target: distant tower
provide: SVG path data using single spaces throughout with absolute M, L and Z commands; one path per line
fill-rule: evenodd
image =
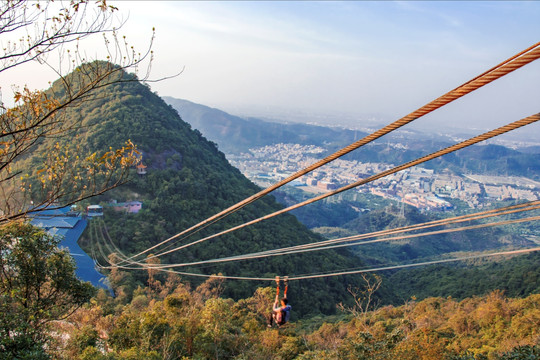
M 403 219 L 405 217 L 404 214 L 404 202 L 402 198 L 401 203 L 399 215 L 399 218 Z
M 146 169 L 148 167 L 141 163 L 137 165 L 137 173 L 139 176 L 143 176 L 147 173 Z

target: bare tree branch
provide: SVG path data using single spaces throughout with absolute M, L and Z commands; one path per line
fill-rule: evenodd
M 127 139 L 123 147 L 83 158 L 71 146 L 61 145 L 60 140 L 75 136 L 82 128 L 81 119 L 72 110 L 87 102 L 98 98 L 97 90 L 114 84 L 138 81 L 149 81 L 149 72 L 153 58 L 152 47 L 154 36 L 153 30 L 148 47 L 141 55 L 117 31 L 113 24 L 115 7 L 108 6 L 104 0 L 94 3 L 87 0 L 72 1 L 68 4 L 48 2 L 43 3 L 26 0 L 8 0 L 0 4 L 0 72 L 6 71 L 30 61 L 36 61 L 54 71 L 59 79 L 47 91 L 32 91 L 25 87 L 14 91 L 15 107 L 7 109 L 0 103 L 0 224 L 18 218 L 47 206 L 67 206 L 103 193 L 126 182 L 130 170 L 139 160 L 139 154 L 134 144 Z M 107 57 L 101 61 L 88 59 L 79 51 L 79 41 L 97 33 L 103 34 Z M 22 163 L 35 148 L 47 146 L 45 155 L 40 162 Z M 59 65 L 54 66 L 47 58 L 47 54 L 60 53 Z M 138 67 L 144 62 L 148 62 L 147 71 L 138 78 Z M 75 49 L 64 49 L 66 44 L 75 44 Z M 128 75 L 126 70 L 133 70 L 135 75 Z

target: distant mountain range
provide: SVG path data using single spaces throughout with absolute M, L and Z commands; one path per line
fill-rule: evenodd
M 271 122 L 255 118 L 243 118 L 229 114 L 218 109 L 212 108 L 185 100 L 164 96 L 165 101 L 178 111 L 183 120 L 199 131 L 208 139 L 216 143 L 221 151 L 230 154 L 245 152 L 249 149 L 280 143 L 292 143 L 304 145 L 316 145 L 324 148 L 328 151 L 319 155 L 323 157 L 367 135 L 365 132 L 335 127 L 328 127 L 296 123 Z M 449 169 L 459 173 L 480 173 L 494 175 L 509 175 L 524 176 L 535 179 L 540 179 L 540 163 L 537 159 L 540 152 L 540 146 L 536 146 L 515 150 L 499 145 L 477 145 L 426 163 L 424 166 L 435 169 Z M 403 129 L 386 136 L 370 144 L 347 155 L 343 159 L 371 162 L 398 164 L 404 163 L 453 144 L 457 135 L 447 136 L 421 132 L 407 129 Z M 405 149 L 398 151 L 392 147 L 388 147 L 389 142 L 406 144 Z M 462 139 L 468 138 L 470 135 L 463 134 Z
M 226 153 L 233 153 L 244 152 L 251 148 L 280 143 L 287 143 L 325 145 L 330 146 L 352 142 L 366 135 L 364 132 L 338 128 L 332 128 L 321 126 L 297 123 L 285 123 L 271 122 L 255 118 L 243 118 L 229 114 L 218 109 L 212 108 L 185 100 L 168 97 L 162 97 L 166 102 L 179 112 L 180 116 L 194 128 L 200 131 L 208 139 L 218 144 L 220 150 Z

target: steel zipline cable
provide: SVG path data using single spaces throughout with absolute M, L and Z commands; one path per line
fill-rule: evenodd
M 272 250 L 268 251 L 221 258 L 184 263 L 170 264 L 151 264 L 136 262 L 131 263 L 138 266 L 121 266 L 125 269 L 138 269 L 143 268 L 160 270 L 174 268 L 236 261 L 257 259 L 266 257 L 288 255 L 307 252 L 326 250 L 343 247 L 365 245 L 374 243 L 401 240 L 441 234 L 452 233 L 461 231 L 513 224 L 530 221 L 535 221 L 540 220 L 540 216 L 536 216 L 525 218 L 506 220 L 490 223 L 486 223 L 467 226 L 456 228 L 449 228 L 428 232 L 411 234 L 393 237 L 387 237 L 359 242 L 359 240 L 404 232 L 431 227 L 439 226 L 497 216 L 507 215 L 515 213 L 540 209 L 539 200 L 535 206 L 530 206 L 518 208 L 511 207 L 501 208 L 499 212 L 495 212 L 489 211 L 489 214 L 485 214 L 481 216 L 477 214 L 470 214 L 468 218 L 461 217 L 451 218 L 444 222 L 418 224 L 415 229 L 415 225 L 399 229 L 393 229 L 348 237 L 324 241 L 291 247 Z M 104 268 L 113 268 L 115 265 Z M 510 210 L 504 210 L 508 208 L 515 208 Z
M 486 140 L 516 129 L 540 120 L 540 113 L 524 118 L 477 136 L 440 150 L 425 156 L 379 173 L 370 177 L 366 178 L 333 191 L 326 193 L 305 201 L 253 220 L 189 243 L 151 256 L 149 258 L 159 257 L 226 234 L 271 218 L 290 211 L 326 198 L 379 179 L 384 177 L 442 156 Z
M 134 255 L 122 261 L 125 261 L 137 258 L 173 240 L 177 239 L 182 240 L 194 234 L 204 228 L 235 212 L 275 190 L 292 181 L 324 165 L 389 133 L 459 98 L 539 58 L 540 56 L 540 42 L 539 42 L 522 51 L 460 86 L 452 90 L 402 118 L 345 147 L 331 155 L 299 171 L 285 179 L 253 195 L 169 238 Z M 179 250 L 177 247 L 174 251 Z
M 540 201 L 533 201 L 527 203 L 519 204 L 491 210 L 439 220 L 397 228 L 377 231 L 363 234 L 350 236 L 341 238 L 300 245 L 254 253 L 258 255 L 284 252 L 294 250 L 303 249 L 316 248 L 338 243 L 343 243 L 352 241 L 356 241 L 368 238 L 390 235 L 406 232 L 421 230 L 429 228 L 449 225 L 463 222 L 483 219 L 496 216 L 507 215 L 525 211 L 540 209 Z M 243 257 L 241 255 L 237 257 Z
M 434 260 L 416 263 L 396 265 L 382 267 L 352 270 L 336 272 L 305 275 L 298 275 L 288 276 L 289 281 L 339 276 L 381 271 L 389 270 L 393 270 L 423 266 L 454 262 L 499 256 L 516 255 L 526 254 L 540 251 L 540 247 L 531 248 L 505 251 L 464 256 L 455 258 Z M 275 281 L 275 277 L 268 278 L 264 277 L 232 276 L 217 274 L 211 275 L 179 271 L 167 269 L 157 269 L 159 271 L 181 275 L 208 278 L 213 278 L 229 280 L 242 280 L 265 281 Z M 118 268 L 123 268 L 123 266 L 118 266 Z M 145 270 L 145 268 L 139 268 Z
M 521 222 L 538 220 L 538 218 L 532 218 L 512 220 L 508 223 L 504 221 L 495 223 L 481 224 L 458 228 L 445 229 L 426 233 L 416 233 L 409 235 L 358 242 L 360 240 L 396 234 L 435 227 L 444 226 L 463 222 L 483 219 L 491 217 L 495 217 L 540 209 L 540 201 L 535 201 L 529 203 L 510 206 L 498 209 L 435 221 L 398 228 L 379 231 L 364 234 L 317 242 L 260 252 L 214 259 L 185 263 L 150 265 L 150 267 L 155 269 L 172 268 L 197 265 L 254 259 L 273 256 L 286 255 L 311 251 L 327 250 L 329 249 L 347 246 L 356 246 L 379 242 L 399 240 L 418 237 L 482 228 L 492 226 L 498 226 Z M 131 262 L 138 267 L 130 267 L 133 269 L 143 266 L 148 267 L 148 264 L 137 262 Z
M 202 261 L 182 264 L 174 264 L 152 265 L 156 268 L 162 268 L 194 265 L 219 262 L 233 261 L 285 254 L 289 254 L 293 251 L 307 249 L 326 249 L 325 246 L 371 238 L 397 234 L 402 233 L 455 224 L 468 221 L 479 220 L 497 216 L 510 215 L 515 213 L 540 209 L 540 200 L 538 200 L 504 207 L 465 215 L 406 226 L 392 229 L 383 230 L 340 238 L 270 250 L 254 253 Z M 120 257 L 127 258 L 110 238 L 106 227 L 102 223 L 101 239 L 107 239 L 110 244 L 106 244 L 107 248 L 118 255 Z M 150 266 L 149 264 L 131 260 L 125 260 L 132 265 L 138 265 L 138 267 L 130 267 L 133 269 Z M 107 257 L 103 251 L 99 242 L 98 245 L 101 255 L 105 258 Z M 386 238 L 381 241 L 393 240 L 396 238 Z M 100 266 L 103 268 L 112 268 L 116 265 L 111 266 Z M 364 243 L 357 243 L 353 245 L 361 245 Z M 424 236 L 425 233 L 417 236 Z
M 483 258 L 498 256 L 522 254 L 530 253 L 540 251 L 540 246 L 535 248 L 524 249 L 482 254 L 472 255 L 455 258 L 429 261 L 417 263 L 390 266 L 366 269 L 346 271 L 314 275 L 294 276 L 289 276 L 288 280 L 300 280 L 329 277 L 348 275 L 361 273 L 381 271 L 399 269 L 415 267 L 438 264 Z

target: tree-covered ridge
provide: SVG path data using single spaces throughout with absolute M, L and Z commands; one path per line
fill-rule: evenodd
M 123 78 L 124 68 L 107 62 L 94 61 L 77 67 L 72 73 L 55 82 L 51 88 L 46 91 L 30 91 L 27 87 L 15 93 L 15 106 L 6 110 L 1 103 L 0 121 L 2 129 L 1 178 L 0 185 L 2 196 L 0 200 L 0 222 L 5 223 L 55 203 L 60 203 L 64 206 L 73 204 L 104 192 L 115 187 L 124 182 L 131 166 L 137 163 L 134 145 L 128 139 L 117 146 L 88 152 L 81 149 L 79 140 L 81 124 L 80 117 L 75 110 L 79 105 L 94 98 L 98 89 L 109 86 L 117 82 L 135 81 L 135 77 Z M 26 11 L 34 5 L 21 2 L 7 2 L 5 14 L 22 10 L 20 28 L 31 25 L 25 19 Z M 75 67 L 78 62 L 74 60 L 71 66 Z
M 119 72 L 114 75 L 120 77 L 113 84 L 99 88 L 78 107 L 65 109 L 65 115 L 78 125 L 78 131 L 56 139 L 44 139 L 24 163 L 32 169 L 32 164 L 39 164 L 47 155 L 47 150 L 56 143 L 81 159 L 120 146 L 130 139 L 136 146 L 142 161 L 147 167 L 147 174 L 143 177 L 136 176 L 133 168 L 130 182 L 92 201 L 105 205 L 105 222 L 96 233 L 107 232 L 107 237 L 92 236 L 88 229 L 80 243 L 88 253 L 96 255 L 101 263 L 106 263 L 109 253 L 119 251 L 125 254 L 135 254 L 189 227 L 259 191 L 258 187 L 245 178 L 239 171 L 230 165 L 216 146 L 182 120 L 179 115 L 148 87 L 136 81 L 135 75 Z M 319 236 L 309 231 L 292 216 L 286 214 L 160 258 L 161 263 L 189 262 L 301 244 L 321 240 Z M 277 275 L 300 274 L 333 271 L 360 265 L 347 251 L 275 257 L 214 266 L 182 268 L 178 269 L 208 274 L 218 273 L 272 278 Z M 334 312 L 334 305 L 346 292 L 347 280 L 328 279 L 304 283 L 291 292 L 296 297 L 296 315 Z M 192 241 L 275 211 L 282 207 L 271 197 L 266 197 L 183 241 Z M 138 200 L 143 202 L 143 210 L 136 214 L 115 213 L 107 203 L 114 199 L 120 201 Z M 230 282 L 226 288 L 226 294 L 235 298 L 248 296 L 261 284 L 254 282 Z M 125 284 L 133 290 L 139 285 L 145 285 L 149 282 L 145 272 L 134 270 Z M 54 93 L 59 83 L 54 83 L 49 93 Z M 157 274 L 158 279 L 165 280 L 166 274 Z M 90 201 L 80 204 L 86 206 Z M 110 238 L 113 244 L 107 243 Z
M 266 327 L 265 320 L 273 293 L 272 288 L 261 288 L 248 298 L 236 301 L 218 296 L 222 285 L 220 281 L 210 280 L 195 289 L 180 283 L 172 276 L 166 284 L 138 289 L 130 303 L 124 305 L 102 292 L 86 307 L 78 311 L 63 328 L 68 338 L 64 348 L 57 350 L 61 358 L 102 359 L 152 359 L 175 358 L 195 359 L 210 358 L 236 359 L 457 359 L 534 359 L 539 355 L 540 295 L 531 295 L 523 299 L 508 298 L 496 291 L 481 297 L 472 297 L 460 301 L 450 298 L 429 298 L 421 301 L 411 300 L 400 306 L 385 306 L 376 310 L 345 312 L 340 317 L 293 322 L 280 329 Z

